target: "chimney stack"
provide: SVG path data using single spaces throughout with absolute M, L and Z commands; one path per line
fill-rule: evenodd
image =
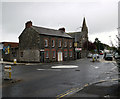
M 30 21 L 29 21 L 25 23 L 25 27 L 28 28 L 30 28 L 32 26 L 32 22 Z
M 64 28 L 59 28 L 59 29 L 63 34 L 65 32 L 65 28 L 63 27 Z

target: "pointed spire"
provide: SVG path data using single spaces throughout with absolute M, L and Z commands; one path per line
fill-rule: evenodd
M 88 29 L 86 23 L 85 18 L 84 16 L 82 27 L 82 31 L 84 31 L 88 32 Z

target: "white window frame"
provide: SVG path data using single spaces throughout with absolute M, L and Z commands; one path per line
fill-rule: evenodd
M 59 40 L 59 47 L 61 47 L 61 40 Z
M 64 52 L 64 57 L 67 57 L 67 51 Z
M 64 45 L 64 47 L 67 47 L 67 42 L 65 40 Z
M 70 57 L 72 57 L 72 53 L 73 54 L 71 50 L 70 52 Z
M 49 53 L 50 52 L 46 51 L 46 58 L 49 58 Z
M 52 47 L 55 47 L 55 40 L 52 40 Z
M 45 39 L 45 47 L 48 47 L 48 41 L 49 40 Z
M 72 42 L 70 42 L 70 49 L 72 46 Z
M 54 50 L 53 52 L 53 57 L 54 59 L 56 54 Z

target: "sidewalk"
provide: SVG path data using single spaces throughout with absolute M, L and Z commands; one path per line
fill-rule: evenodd
M 118 81 L 115 81 L 111 82 L 102 82 L 97 84 L 96 82 L 96 84 L 92 84 L 83 88 L 83 89 L 72 95 L 68 97 L 68 99 L 71 98 L 69 99 L 75 98 L 86 99 L 90 99 L 88 98 L 93 99 L 120 99 L 120 82 L 118 85 Z
M 0 61 L 0 64 L 3 64 L 14 65 L 14 62 L 2 61 Z M 27 63 L 16 63 L 16 65 L 20 65 L 24 64 L 25 65 Z

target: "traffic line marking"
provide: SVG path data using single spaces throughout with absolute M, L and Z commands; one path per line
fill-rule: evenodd
M 56 99 L 60 99 L 64 97 L 73 93 L 73 92 L 77 92 L 82 90 L 87 87 L 91 85 L 100 83 L 110 81 L 116 81 L 120 80 L 120 79 L 113 79 L 109 80 L 101 80 L 96 82 L 90 83 L 85 84 L 83 87 L 79 88 L 73 88 L 69 90 L 62 94 L 55 96 L 58 98 Z
M 69 90 L 62 94 L 55 96 L 58 98 L 56 99 L 60 99 L 64 97 L 73 93 L 73 92 L 77 92 L 82 90 L 89 85 L 88 83 L 83 86 L 84 87 L 78 88 L 73 88 Z

